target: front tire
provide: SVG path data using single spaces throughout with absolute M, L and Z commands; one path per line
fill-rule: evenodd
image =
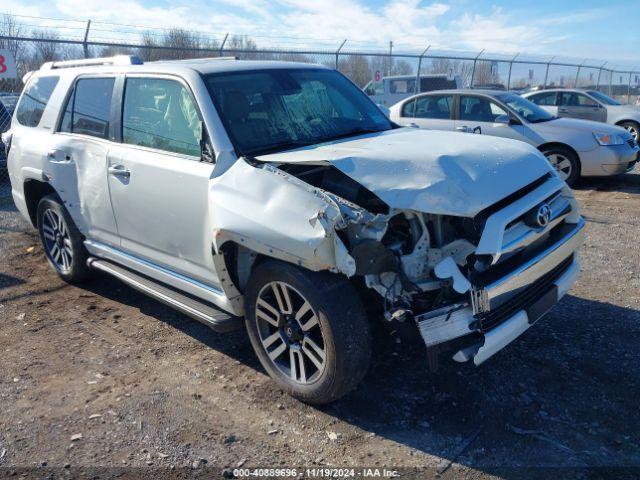
M 56 195 L 47 195 L 40 200 L 37 210 L 37 225 L 40 237 L 47 260 L 63 280 L 69 283 L 78 283 L 89 277 L 90 270 L 86 263 L 88 255 L 83 243 L 83 237 L 77 228 L 71 217 Z
M 626 129 L 633 137 L 636 141 L 636 143 L 640 141 L 640 126 L 637 122 L 631 121 L 624 121 L 619 124 L 619 126 Z
M 371 353 L 371 339 L 368 321 L 364 309 L 354 288 L 344 277 L 327 272 L 311 272 L 280 261 L 267 260 L 257 266 L 248 283 L 245 295 L 245 317 L 248 334 L 253 347 L 263 367 L 281 388 L 302 401 L 313 404 L 325 404 L 336 400 L 348 393 L 361 381 L 368 369 Z
M 580 164 L 576 154 L 569 149 L 559 146 L 553 146 L 542 150 L 542 153 L 556 170 L 561 179 L 565 181 L 569 186 L 573 186 L 580 176 Z

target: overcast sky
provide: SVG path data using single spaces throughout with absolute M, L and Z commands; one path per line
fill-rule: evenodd
M 211 32 L 243 34 L 255 37 L 259 44 L 273 41 L 270 37 L 287 37 L 286 43 L 307 45 L 312 37 L 324 46 L 348 37 L 352 48 L 362 47 L 382 49 L 392 39 L 400 49 L 419 50 L 420 46 L 430 44 L 437 49 L 480 50 L 509 53 L 522 52 L 607 60 L 640 66 L 639 47 L 640 6 L 637 1 L 539 0 L 534 2 L 461 0 L 436 2 L 413 0 L 205 0 L 18 0 L 0 0 L 0 10 L 13 14 L 72 19 L 89 19 L 110 22 L 159 27 L 178 26 Z

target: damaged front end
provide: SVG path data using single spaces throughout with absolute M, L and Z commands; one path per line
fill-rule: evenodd
M 225 175 L 238 176 L 230 183 L 260 179 L 260 188 L 251 191 L 248 198 L 232 199 L 217 187 L 213 187 L 214 222 L 219 226 L 213 246 L 219 250 L 229 239 L 256 253 L 286 260 L 313 270 L 330 270 L 356 279 L 374 293 L 388 322 L 415 322 L 428 350 L 436 353 L 446 345 L 455 345 L 453 360 L 481 363 L 512 341 L 551 308 L 575 282 L 579 270 L 576 252 L 582 241 L 584 224 L 570 190 L 555 174 L 547 173 L 514 193 L 488 206 L 472 217 L 432 213 L 403 208 L 394 208 L 329 162 L 291 163 L 240 161 Z M 238 218 L 237 211 L 248 211 L 247 218 Z M 238 202 L 245 203 L 244 208 L 238 209 Z M 254 214 L 258 210 L 268 217 Z

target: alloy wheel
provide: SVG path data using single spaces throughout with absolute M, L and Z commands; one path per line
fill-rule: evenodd
M 625 129 L 632 135 L 636 142 L 638 142 L 638 134 L 639 136 L 638 128 L 633 125 L 627 124 L 626 126 L 625 124 Z
M 300 384 L 310 384 L 317 380 L 322 374 L 325 368 L 327 355 L 325 341 L 317 313 L 303 295 L 287 283 L 279 281 L 273 281 L 263 286 L 257 298 L 255 308 L 255 319 L 261 343 L 271 361 L 281 373 Z
M 571 161 L 565 156 L 561 154 L 557 153 L 552 153 L 547 156 L 548 160 L 551 164 L 556 170 L 562 180 L 565 181 L 571 176 L 573 167 Z
M 44 246 L 48 257 L 60 272 L 65 273 L 70 272 L 73 260 L 73 249 L 68 227 L 63 217 L 58 213 L 51 209 L 46 209 L 42 218 L 42 233 L 44 241 Z

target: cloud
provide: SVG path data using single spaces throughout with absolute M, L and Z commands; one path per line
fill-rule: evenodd
M 500 9 L 495 9 L 490 15 L 474 14 L 465 14 L 450 25 L 447 30 L 447 38 L 453 43 L 457 42 L 451 38 L 455 36 L 459 37 L 457 43 L 477 51 L 484 49 L 491 52 L 513 53 L 523 51 L 534 53 L 548 51 L 550 47 L 566 37 L 551 35 L 546 31 L 532 24 L 517 23 Z
M 90 18 L 95 21 L 160 28 L 179 27 L 208 33 L 220 39 L 226 32 L 254 37 L 260 47 L 335 49 L 345 37 L 349 40 L 345 49 L 373 51 L 386 49 L 390 40 L 394 41 L 396 51 L 420 51 L 430 44 L 432 49 L 478 51 L 484 48 L 487 52 L 511 53 L 554 54 L 560 41 L 567 56 L 583 50 L 571 25 L 601 22 L 615 10 L 611 8 L 589 8 L 575 11 L 568 15 L 558 15 L 553 8 L 549 14 L 536 14 L 513 7 L 506 11 L 499 8 L 488 9 L 481 4 L 476 8 L 472 3 L 419 0 L 387 0 L 381 4 L 360 0 L 219 0 L 109 0 L 55 0 L 51 3 L 37 0 L 0 0 L 0 10 L 16 14 L 82 20 Z M 93 31 L 94 37 L 133 40 L 131 28 L 97 24 Z

